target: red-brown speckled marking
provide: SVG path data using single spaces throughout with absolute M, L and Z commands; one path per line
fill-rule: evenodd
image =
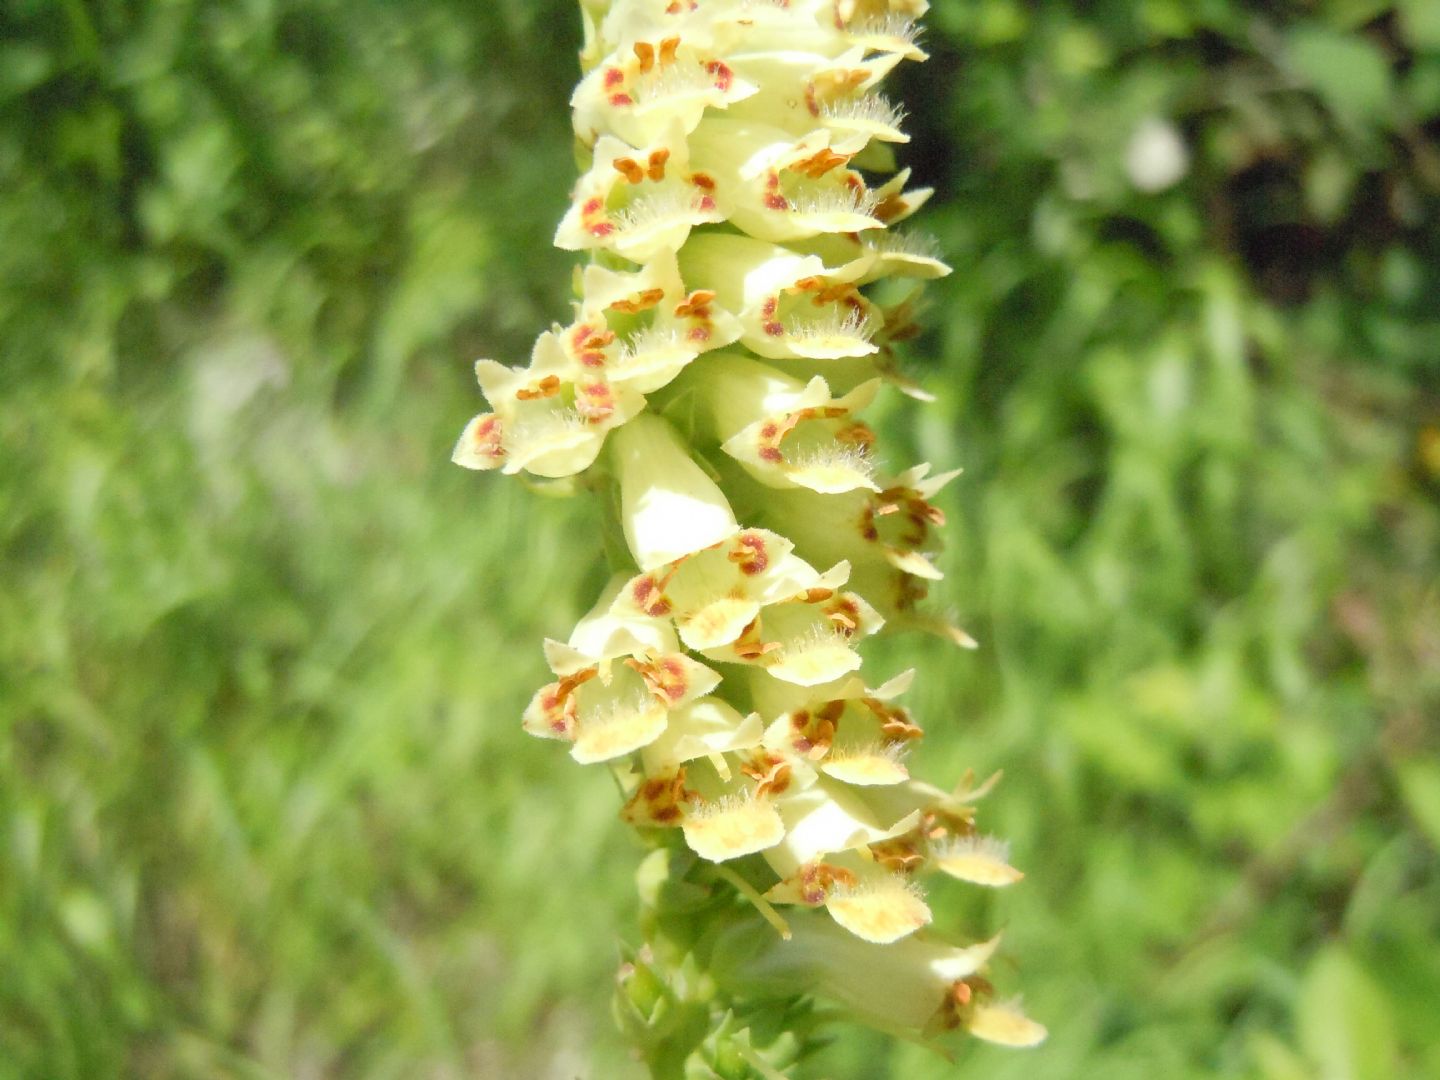
M 612 160 L 612 164 L 616 171 L 620 172 L 627 182 L 634 184 L 640 184 L 645 178 L 645 169 L 632 158 L 623 157 Z
M 631 296 L 612 302 L 609 309 L 628 314 L 635 314 L 655 307 L 664 297 L 664 289 L 657 287 L 641 291 Z
M 758 440 L 757 455 L 764 461 L 772 463 L 780 463 L 784 460 L 780 445 L 785 436 L 794 426 L 788 420 L 784 423 L 768 420 L 761 428 Z
M 709 306 L 715 299 L 716 293 L 710 290 L 694 290 L 681 302 L 674 308 L 674 313 L 677 317 L 690 318 L 710 319 L 713 315 Z
M 792 778 L 790 766 L 781 755 L 762 750 L 758 750 L 753 752 L 740 763 L 740 771 L 757 782 L 755 793 L 757 797 L 772 797 L 783 793 L 790 785 Z
M 827 284 L 823 277 L 809 276 L 798 280 L 791 286 L 791 291 L 812 293 L 812 302 L 817 306 L 835 303 L 842 303 L 857 309 L 863 307 L 857 287 L 851 283 Z
M 648 575 L 636 579 L 631 588 L 632 599 L 638 608 L 647 616 L 658 618 L 669 614 L 672 609 L 671 601 L 663 595 L 663 586 L 652 577 Z
M 705 71 L 713 77 L 715 87 L 723 93 L 728 92 L 731 87 L 733 78 L 733 71 L 724 62 L 717 60 L 712 60 L 705 64 Z
M 480 418 L 471 435 L 472 448 L 477 455 L 497 461 L 504 459 L 506 452 L 503 447 L 503 423 L 497 414 L 486 414 Z
M 880 722 L 884 733 L 890 740 L 903 741 L 918 739 L 923 736 L 923 730 L 916 724 L 907 710 L 897 706 L 891 706 L 877 699 L 868 697 L 861 699 L 861 705 L 868 709 Z
M 603 77 L 603 84 L 606 90 L 612 90 L 624 82 L 625 76 L 623 70 L 614 67 L 610 67 L 605 70 Z
M 634 104 L 634 99 L 627 93 L 621 93 L 612 94 L 609 99 L 609 103 L 615 107 L 622 107 L 629 106 Z
M 495 413 L 487 413 L 477 424 L 469 439 L 475 445 L 475 449 L 482 454 L 489 452 L 487 446 L 494 446 L 495 456 L 504 456 L 505 452 L 500 447 L 500 437 L 504 430 L 504 425 Z
M 833 890 L 838 887 L 854 888 L 858 880 L 853 872 L 837 865 L 820 862 L 815 862 L 804 865 L 793 878 L 803 901 L 812 906 L 822 905 Z
M 823 605 L 823 609 L 828 619 L 846 637 L 852 636 L 860 623 L 860 611 L 851 594 L 839 594 Z
M 893 194 L 888 196 L 872 210 L 871 216 L 884 223 L 888 223 L 903 214 L 909 204 L 902 194 Z
M 783 336 L 785 332 L 784 324 L 776 318 L 779 300 L 778 296 L 771 296 L 764 301 L 761 308 L 762 322 L 762 328 L 768 336 Z
M 924 861 L 924 856 L 913 839 L 901 837 L 875 843 L 869 846 L 870 853 L 880 865 L 893 872 L 910 874 L 920 868 Z
M 686 769 L 681 765 L 673 773 L 647 778 L 639 787 L 621 811 L 622 819 L 634 825 L 677 825 L 683 817 L 683 805 L 697 798 L 696 793 L 685 787 Z
M 955 981 L 946 992 L 937 1012 L 938 1024 L 949 1031 L 960 1027 L 978 999 L 988 999 L 994 995 L 993 985 L 986 979 L 976 974 L 963 979 Z
M 748 531 L 740 533 L 735 539 L 734 545 L 727 554 L 729 561 L 735 563 L 740 571 L 747 576 L 755 576 L 762 573 L 769 567 L 770 557 L 764 536 L 757 532 Z
M 872 449 L 878 439 L 873 430 L 862 421 L 855 420 L 839 426 L 835 431 L 833 436 L 838 443 L 860 450 L 865 451 Z M 837 410 L 830 418 L 836 418 L 845 415 L 845 410 Z
M 525 401 L 548 398 L 559 394 L 561 386 L 561 381 L 557 375 L 550 374 L 516 391 L 515 396 L 518 400 Z
M 578 413 L 590 423 L 599 423 L 609 418 L 614 413 L 614 402 L 612 388 L 605 382 L 595 382 L 579 386 L 579 394 L 574 405 Z
M 677 703 L 683 699 L 688 691 L 688 679 L 684 665 L 678 656 L 662 656 L 649 663 L 632 658 L 624 662 L 640 675 L 653 695 L 672 704 Z
M 846 164 L 850 159 L 850 155 L 841 155 L 825 147 L 812 156 L 793 163 L 787 167 L 791 170 L 813 179 L 817 179 L 835 167 Z
M 782 645 L 778 642 L 765 642 L 761 640 L 759 632 L 759 619 L 757 618 L 746 626 L 731 647 L 737 657 L 743 660 L 758 660 L 770 653 L 779 650 Z
M 596 676 L 597 668 L 589 667 L 549 684 L 539 692 L 539 702 L 547 724 L 556 735 L 565 738 L 571 738 L 577 721 L 577 704 L 574 693 L 577 688 Z
M 830 751 L 838 726 L 838 719 L 844 708 L 844 701 L 828 704 L 814 713 L 801 709 L 791 714 L 790 723 L 792 730 L 792 745 L 796 751 L 807 756 L 810 760 L 818 760 Z M 839 705 L 839 710 L 832 710 L 832 705 Z

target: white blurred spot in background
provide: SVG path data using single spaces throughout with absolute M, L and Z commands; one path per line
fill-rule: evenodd
M 1169 188 L 1184 176 L 1189 167 L 1189 152 L 1177 127 L 1171 121 L 1157 117 L 1149 117 L 1140 123 L 1131 136 L 1125 151 L 1125 166 L 1128 177 L 1136 189 L 1148 193 L 1156 193 Z

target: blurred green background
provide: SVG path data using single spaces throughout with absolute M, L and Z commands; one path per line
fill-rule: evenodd
M 451 467 L 449 445 L 481 403 L 469 367 L 476 355 L 523 362 L 535 333 L 567 313 L 571 259 L 548 246 L 573 175 L 566 108 L 579 32 L 570 0 L 9 0 L 0 13 L 0 1078 L 633 1078 L 606 1011 L 619 946 L 633 934 L 636 843 L 617 822 L 611 780 L 519 732 L 519 709 L 545 677 L 540 637 L 565 635 L 602 574 L 591 508 Z M 931 780 L 1005 768 L 987 823 L 1011 839 L 1028 880 L 984 907 L 958 886 L 935 906 L 959 932 L 1007 927 L 1007 972 L 1053 1035 L 1034 1053 L 962 1046 L 958 1065 L 854 1031 L 823 1053 L 811 1076 L 1353 1080 L 1440 1077 L 1440 3 L 938 0 L 928 22 L 932 61 L 895 79 L 916 140 L 901 155 L 939 193 L 922 218 L 958 272 L 931 288 L 927 332 L 906 362 L 940 402 L 922 411 L 893 400 L 879 414 L 891 462 L 965 466 L 951 493 L 946 598 L 983 647 L 964 656 L 924 640 L 889 642 L 883 661 L 922 669 L 910 701 L 931 732 L 917 761 Z

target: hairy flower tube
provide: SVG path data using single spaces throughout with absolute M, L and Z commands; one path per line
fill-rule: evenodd
M 917 628 L 975 644 L 928 602 L 943 516 L 934 499 L 955 474 L 916 463 L 893 472 L 863 411 L 891 384 L 922 397 L 894 372 L 893 345 L 913 333 L 913 288 L 949 272 L 931 241 L 894 229 L 930 196 L 894 166 L 903 115 L 877 88 L 898 63 L 924 59 L 916 28 L 925 0 L 583 0 L 585 73 L 571 101 L 582 169 L 554 243 L 586 257 L 571 321 L 541 333 L 525 368 L 481 360 L 476 372 L 489 409 L 466 425 L 453 454 L 462 467 L 571 478 L 602 496 L 620 557 L 609 585 L 567 640 L 544 645 L 554 680 L 536 691 L 522 718 L 526 732 L 566 743 L 579 764 L 607 763 L 623 787 L 622 817 L 656 846 L 641 875 L 648 941 L 625 968 L 616 1009 L 658 1075 L 680 1075 L 696 1057 L 720 1075 L 768 1075 L 802 1055 L 817 999 L 884 1030 L 927 1041 L 955 1028 L 1003 1045 L 1034 1045 L 1045 1030 L 997 992 L 985 972 L 998 940 L 954 941 L 936 931 L 925 884 L 936 874 L 988 889 L 1019 881 L 1005 844 L 980 830 L 975 807 L 990 785 L 931 786 L 911 774 L 923 728 L 899 701 L 915 673 L 876 675 L 864 660 L 863 643 L 872 634 Z M 679 1008 L 708 1010 L 709 1027 L 674 1022 Z

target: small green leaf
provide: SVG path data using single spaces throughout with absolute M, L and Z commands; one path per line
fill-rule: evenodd
M 1317 1068 L 1319 1080 L 1388 1080 L 1396 1075 L 1397 1059 L 1393 1017 L 1382 991 L 1342 946 L 1332 945 L 1324 948 L 1311 964 L 1301 988 L 1297 1019 L 1301 1047 Z
M 1402 34 L 1409 45 L 1419 51 L 1431 50 L 1440 52 L 1440 5 L 1430 0 L 1399 0 L 1397 6 Z
M 1397 765 L 1396 771 L 1405 805 L 1435 847 L 1440 850 L 1440 763 L 1427 760 L 1414 760 Z
M 1313 25 L 1297 28 L 1289 37 L 1289 62 L 1296 74 L 1308 84 L 1332 111 L 1345 121 L 1377 126 L 1392 111 L 1393 89 L 1390 65 L 1378 48 L 1364 38 L 1336 32 Z
M 52 75 L 55 65 L 51 54 L 36 42 L 14 41 L 0 46 L 0 100 L 16 97 L 28 92 L 41 84 Z

